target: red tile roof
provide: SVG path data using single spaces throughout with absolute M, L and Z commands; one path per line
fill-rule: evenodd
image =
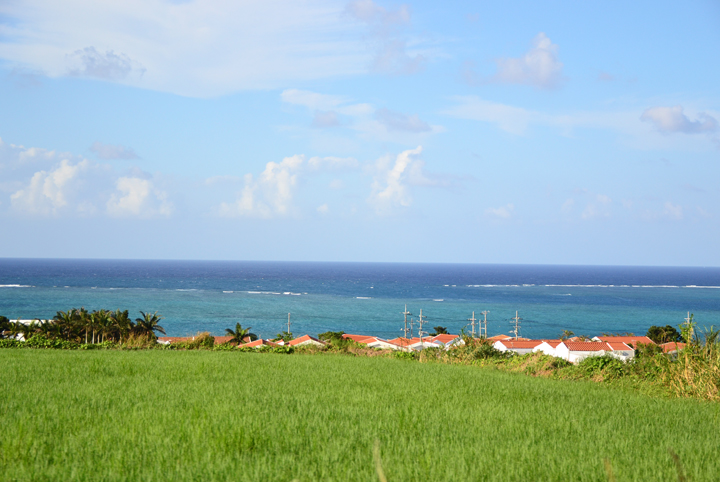
M 503 340 L 513 339 L 514 338 L 508 335 L 499 334 L 501 335 L 496 335 L 486 338 L 490 341 L 494 341 Z
M 351 339 L 356 342 L 360 343 L 364 343 L 363 339 L 364 340 L 370 338 L 374 338 L 374 337 L 366 335 L 365 335 L 344 334 L 341 336 L 346 339 Z
M 245 348 L 247 347 L 252 348 L 256 348 L 264 345 L 271 346 L 279 346 L 277 343 L 262 339 L 259 339 L 252 342 L 245 343 L 239 346 Z
M 288 345 L 293 346 L 306 342 L 311 341 L 324 344 L 324 343 L 317 339 L 309 335 L 305 335 L 298 338 L 296 338 L 287 343 Z
M 655 344 L 652 340 L 646 336 L 598 336 L 597 338 L 605 342 L 617 342 L 630 343 L 634 345 L 638 343 L 649 344 Z
M 552 347 L 552 348 L 556 348 L 561 342 L 562 344 L 562 340 L 558 339 L 543 339 L 545 340 L 541 340 L 541 341 L 546 343 Z
M 606 351 L 610 351 L 610 347 L 606 343 L 602 342 L 571 342 L 567 341 L 563 344 L 571 351 L 585 351 L 589 352 Z
M 444 344 L 445 344 L 454 340 L 459 337 L 457 336 L 459 335 L 447 334 L 440 334 L 431 338 L 432 341 L 438 341 Z
M 684 349 L 686 345 L 686 343 L 678 342 L 668 342 L 663 344 L 659 345 L 662 349 L 664 353 L 671 353 Z
M 502 340 L 497 342 L 503 345 L 509 349 L 531 349 L 539 345 L 544 341 L 540 340 Z
M 627 343 L 610 341 L 611 342 L 607 342 L 607 346 L 608 344 L 612 351 L 634 351 L 633 348 L 626 344 Z

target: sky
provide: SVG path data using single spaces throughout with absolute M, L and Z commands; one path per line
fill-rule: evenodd
M 0 257 L 186 259 L 720 266 L 720 3 L 715 0 L 664 1 L 430 2 L 303 0 L 122 0 L 3 0 L 0 11 Z

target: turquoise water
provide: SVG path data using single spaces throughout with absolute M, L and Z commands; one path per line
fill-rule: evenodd
M 530 337 L 555 337 L 564 329 L 587 335 L 628 331 L 643 335 L 651 325 L 679 325 L 689 310 L 700 326 L 720 325 L 720 268 L 685 268 L 410 264 L 159 261 L 0 259 L 0 314 L 12 318 L 49 318 L 57 311 L 82 306 L 88 309 L 128 309 L 137 316 L 139 311 L 159 311 L 168 335 L 180 336 L 206 330 L 219 335 L 238 321 L 263 337 L 273 336 L 287 327 L 287 313 L 291 313 L 292 331 L 296 334 L 315 334 L 329 330 L 391 337 L 400 336 L 405 304 L 416 320 L 421 308 L 430 328 L 439 324 L 458 334 L 472 315 L 488 309 L 488 334 L 508 333 L 516 309 L 522 319 L 522 335 Z

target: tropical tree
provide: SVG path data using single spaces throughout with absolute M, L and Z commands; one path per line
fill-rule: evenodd
M 560 339 L 564 341 L 567 340 L 572 337 L 575 336 L 574 332 L 573 332 L 569 330 L 563 330 L 561 334 L 560 335 Z
M 0 316 L 0 338 L 4 338 L 5 336 L 5 332 L 10 330 L 11 328 L 10 320 L 6 317 L 4 316 Z
M 272 340 L 277 342 L 281 341 L 288 342 L 292 340 L 293 340 L 293 334 L 290 332 L 284 331 L 282 332 L 277 334 L 274 340 Z
M 163 327 L 158 324 L 162 317 L 157 315 L 157 312 L 151 313 L 147 313 L 140 311 L 142 318 L 136 318 L 135 322 L 134 333 L 141 336 L 146 336 L 150 338 L 156 338 L 155 330 L 165 335 L 165 331 Z
M 128 310 L 121 311 L 119 309 L 111 314 L 111 316 L 113 327 L 113 336 L 118 341 L 122 341 L 128 337 L 133 330 L 135 326 L 131 319 L 130 320 Z
M 670 325 L 666 325 L 665 327 L 652 325 L 649 329 L 646 336 L 656 343 L 659 344 L 670 342 L 678 342 L 683 340 L 680 334 L 674 327 Z
M 235 342 L 238 346 L 246 341 L 246 337 L 249 341 L 253 341 L 258 339 L 256 334 L 250 332 L 251 327 L 243 328 L 240 323 L 236 323 L 235 331 L 229 328 L 224 331 L 232 338 L 228 341 L 231 343 Z
M 448 334 L 446 327 L 441 326 L 437 326 L 433 328 L 434 332 L 430 333 L 430 336 L 436 336 L 442 334 Z

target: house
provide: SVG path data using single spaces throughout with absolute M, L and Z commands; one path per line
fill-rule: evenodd
M 458 335 L 446 334 L 440 334 L 430 338 L 431 343 L 437 343 L 443 345 L 447 349 L 453 346 L 465 344 L 464 340 Z
M 531 351 L 536 352 L 541 352 L 547 355 L 552 356 L 556 356 L 556 349 L 559 344 L 562 343 L 562 340 L 556 339 L 549 339 L 547 340 L 540 340 L 543 342 L 538 345 Z
M 611 350 L 607 343 L 601 341 L 579 342 L 564 341 L 557 345 L 555 349 L 555 356 L 566 360 L 572 363 L 577 363 L 588 357 L 595 356 L 602 356 Z
M 610 341 L 606 343 L 610 348 L 609 354 L 614 357 L 626 362 L 633 358 L 635 354 L 634 348 L 626 343 Z
M 616 342 L 625 343 L 630 345 L 635 346 L 640 343 L 645 344 L 655 344 L 652 340 L 646 336 L 634 336 L 597 336 L 592 338 L 593 341 L 612 342 Z
M 658 346 L 662 349 L 663 353 L 670 354 L 676 354 L 680 351 L 686 347 L 686 343 L 676 342 L 667 342 Z
M 263 346 L 281 346 L 276 343 L 271 341 L 262 339 L 260 339 L 240 345 L 240 348 L 259 348 Z
M 292 346 L 317 346 L 321 347 L 326 345 L 325 343 L 315 338 L 308 335 L 305 335 L 294 339 L 288 342 L 287 345 Z
M 350 339 L 356 342 L 360 343 L 364 343 L 363 339 L 364 340 L 370 338 L 375 338 L 369 335 L 361 335 L 347 334 L 343 334 L 342 337 L 344 339 Z
M 493 345 L 494 348 L 502 352 L 510 351 L 520 355 L 532 353 L 534 348 L 542 344 L 542 340 L 497 340 Z

